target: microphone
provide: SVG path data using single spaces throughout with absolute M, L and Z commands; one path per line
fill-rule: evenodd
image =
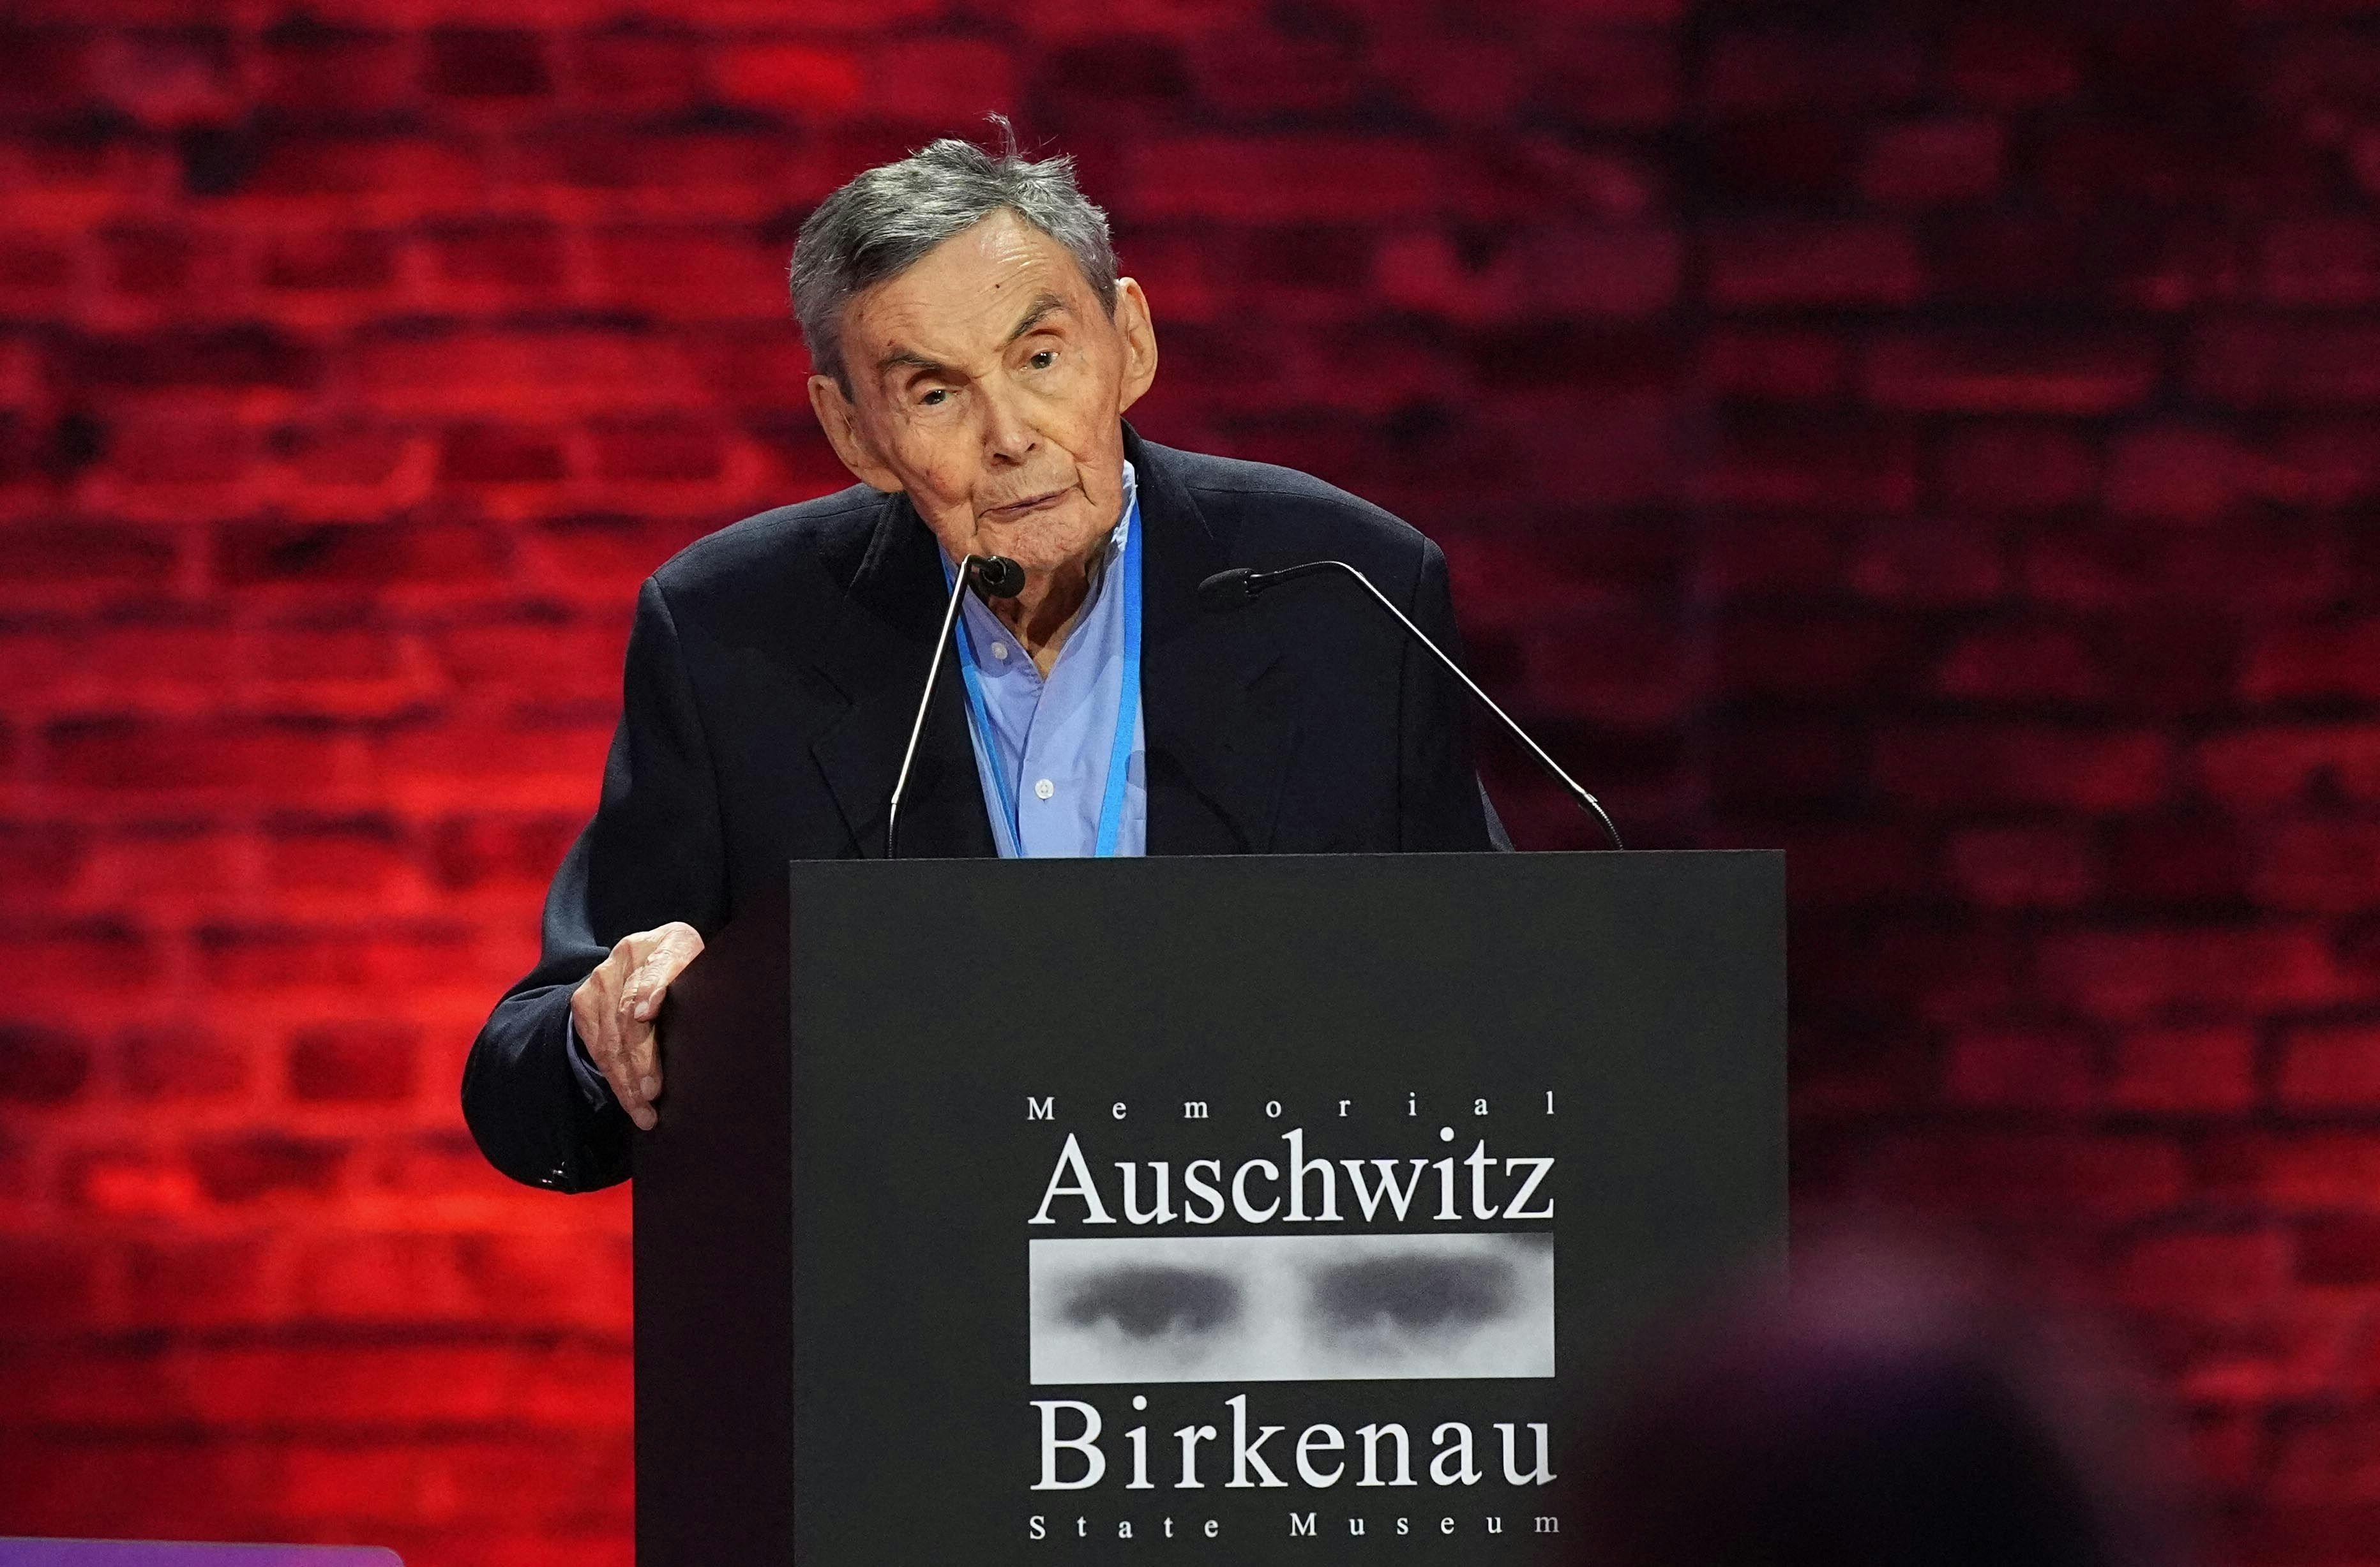
M 953 630 L 962 594 L 972 584 L 986 599 L 1015 597 L 1026 583 L 1024 567 L 1008 557 L 968 554 L 962 562 L 954 578 L 902 763 L 889 799 L 885 840 L 885 858 L 897 858 L 897 828 L 900 808 L 935 692 L 941 662 L 953 639 Z
M 1302 577 L 1335 571 L 1354 578 L 1370 597 L 1445 666 L 1560 783 L 1577 804 L 1598 822 L 1614 850 L 1625 848 L 1619 831 L 1597 798 L 1583 787 L 1455 662 L 1360 571 L 1342 561 L 1322 559 L 1264 573 L 1242 566 L 1210 576 L 1200 584 L 1196 594 L 1202 605 L 1212 612 L 1238 608 L 1273 587 Z
M 1026 575 L 1023 567 L 1014 560 L 1003 555 L 969 557 L 976 562 L 978 590 L 988 599 L 1002 599 L 1015 597 L 1025 586 Z

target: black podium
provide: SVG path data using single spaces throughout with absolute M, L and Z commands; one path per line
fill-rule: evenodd
M 1637 1330 L 1718 1269 L 1783 1240 L 1785 1209 L 1783 858 L 1776 854 L 1629 854 L 793 863 L 785 905 L 744 917 L 680 979 L 663 1018 L 668 1089 L 635 1163 L 638 1533 L 640 1567 L 763 1563 L 1340 1561 L 1353 1549 L 1424 1561 L 1543 1561 L 1577 1525 L 1567 1482 L 1573 1440 Z

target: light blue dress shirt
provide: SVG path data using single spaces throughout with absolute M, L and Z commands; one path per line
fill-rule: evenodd
M 1122 515 L 1093 564 L 1088 593 L 1046 678 L 1010 631 L 975 592 L 963 596 L 959 635 L 972 657 L 990 733 L 969 705 L 967 716 L 984 799 L 1002 856 L 1089 856 L 1094 854 L 1123 690 L 1127 595 L 1120 579 L 1128 529 L 1136 524 L 1136 475 L 1129 461 L 1123 467 Z M 1145 727 L 1135 700 L 1116 852 L 1129 856 L 1146 854 L 1147 804 Z M 1002 779 L 1016 816 L 1002 831 Z M 946 574 L 955 566 L 944 553 Z

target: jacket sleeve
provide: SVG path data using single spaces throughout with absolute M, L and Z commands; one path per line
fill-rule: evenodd
M 632 1124 L 607 1091 L 591 1095 L 572 1060 L 569 996 L 622 937 L 679 919 L 710 938 L 722 922 L 725 903 L 725 868 L 715 778 L 673 613 L 657 583 L 648 578 L 640 591 L 625 661 L 623 711 L 609 751 L 599 808 L 554 875 L 544 907 L 539 964 L 500 1000 L 468 1053 L 461 1086 L 464 1117 L 482 1152 L 499 1171 L 523 1183 L 566 1191 L 592 1190 L 627 1178 Z
M 1401 674 L 1400 839 L 1404 851 L 1505 851 L 1512 847 L 1475 771 L 1469 737 L 1469 695 L 1424 646 L 1408 640 Z M 1437 543 L 1425 540 L 1419 571 L 1405 610 L 1415 625 L 1459 664 L 1463 660 L 1445 557 Z

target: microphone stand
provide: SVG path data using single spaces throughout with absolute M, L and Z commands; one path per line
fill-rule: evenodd
M 1275 585 L 1304 577 L 1334 570 L 1352 577 L 1415 639 L 1429 650 L 1509 730 L 1565 788 L 1577 805 L 1597 820 L 1614 850 L 1625 848 L 1619 831 L 1598 799 L 1573 778 L 1450 657 L 1360 570 L 1340 560 L 1313 561 L 1265 574 L 1243 567 L 1216 574 L 1201 584 L 1198 596 L 1212 609 L 1233 608 Z
M 962 596 L 970 585 L 977 585 L 990 597 L 1012 598 L 1023 587 L 1024 570 L 1006 557 L 968 554 L 955 573 L 919 702 L 896 780 L 889 798 L 885 836 L 885 858 L 896 859 L 899 812 L 937 685 L 941 664 L 953 638 L 953 630 Z

